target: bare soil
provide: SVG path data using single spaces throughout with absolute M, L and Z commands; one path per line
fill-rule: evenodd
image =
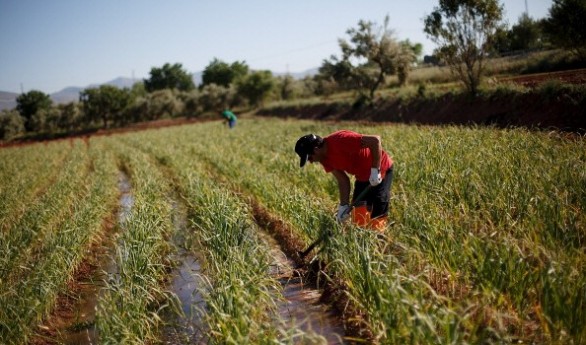
M 546 73 L 542 73 L 499 78 L 498 82 L 510 82 L 527 87 L 536 87 L 546 82 L 550 82 L 554 81 L 567 84 L 586 84 L 586 69 L 578 69 L 576 70 L 572 70 Z
M 391 99 L 379 99 L 372 106 L 356 107 L 334 103 L 262 109 L 256 112 L 257 115 L 299 118 L 321 120 L 353 120 L 375 122 L 388 122 L 429 125 L 489 125 L 499 127 L 524 127 L 534 129 L 549 129 L 586 134 L 586 97 L 582 91 L 558 87 L 554 88 L 549 92 L 539 91 L 534 88 L 549 81 L 558 81 L 563 84 L 582 85 L 586 84 L 586 69 L 577 70 L 519 76 L 500 79 L 496 82 L 503 83 L 514 83 L 533 88 L 525 93 L 501 91 L 472 98 L 468 95 L 448 93 L 436 98 L 424 97 L 407 100 Z

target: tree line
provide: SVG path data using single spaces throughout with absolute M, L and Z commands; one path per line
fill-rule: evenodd
M 18 96 L 16 109 L 0 112 L 0 139 L 7 140 L 28 134 L 47 135 L 125 126 L 131 123 L 178 117 L 196 117 L 209 113 L 218 113 L 226 107 L 260 107 L 264 102 L 328 96 L 339 91 L 352 91 L 357 94 L 357 105 L 372 104 L 376 91 L 386 86 L 388 76 L 397 76 L 399 88 L 407 83 L 410 72 L 421 61 L 422 45 L 398 39 L 389 25 L 389 17 L 386 16 L 382 25 L 369 21 L 360 20 L 357 26 L 346 30 L 347 39 L 339 39 L 340 54 L 324 59 L 316 75 L 297 80 L 290 76 L 275 76 L 268 70 L 252 71 L 244 60 L 228 63 L 215 58 L 204 68 L 201 85 L 195 86 L 191 76 L 179 62 L 151 68 L 150 77 L 128 88 L 122 89 L 107 85 L 85 89 L 80 93 L 79 102 L 54 105 L 49 96 L 38 90 L 33 90 Z M 586 60 L 586 0 L 554 0 L 548 17 L 536 22 L 525 13 L 510 29 L 502 22 L 503 7 L 498 0 L 438 0 L 438 5 L 424 19 L 424 32 L 437 46 L 433 56 L 427 56 L 422 61 L 446 65 L 472 95 L 477 95 L 484 71 L 484 59 L 491 57 L 506 55 L 512 52 L 557 47 L 570 51 L 581 61 Z

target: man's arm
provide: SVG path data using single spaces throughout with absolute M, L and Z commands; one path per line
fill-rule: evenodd
M 340 200 L 340 205 L 348 205 L 350 197 L 350 180 L 348 176 L 344 171 L 338 170 L 333 170 L 332 173 L 336 179 L 338 183 L 339 192 Z
M 361 146 L 369 149 L 371 153 L 372 157 L 372 163 L 371 167 L 380 170 L 380 164 L 382 152 L 382 147 L 381 140 L 379 136 L 369 135 L 363 135 L 361 141 Z

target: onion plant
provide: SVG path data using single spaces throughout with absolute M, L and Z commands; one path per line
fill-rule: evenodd
M 120 160 L 124 170 L 129 174 L 132 184 L 133 205 L 129 215 L 121 227 L 114 258 L 118 272 L 109 276 L 99 302 L 96 317 L 96 327 L 101 343 L 141 344 L 154 341 L 157 337 L 161 321 L 159 313 L 173 303 L 173 298 L 166 293 L 163 287 L 167 269 L 170 247 L 166 239 L 170 233 L 172 225 L 171 208 L 168 198 L 169 183 L 165 181 L 164 177 L 147 155 L 119 141 L 115 141 L 115 151 Z
M 184 238 L 190 249 L 200 253 L 203 270 L 206 327 L 213 343 L 261 343 L 292 342 L 308 338 L 284 327 L 275 313 L 275 298 L 279 298 L 279 283 L 267 273 L 267 249 L 257 235 L 248 202 L 251 198 L 287 225 L 291 235 L 309 243 L 326 230 L 332 233 L 318 254 L 326 265 L 324 272 L 345 287 L 345 293 L 374 341 L 392 344 L 415 343 L 419 344 L 508 343 L 517 341 L 550 344 L 564 343 L 577 344 L 586 342 L 586 141 L 583 137 L 522 129 L 450 126 L 436 127 L 346 122 L 342 123 L 252 118 L 242 119 L 234 130 L 228 130 L 219 122 L 208 122 L 91 139 L 89 147 L 74 139 L 72 148 L 55 143 L 47 146 L 45 156 L 26 148 L 0 149 L 0 176 L 1 264 L 0 326 L 2 342 L 17 343 L 30 339 L 35 324 L 51 313 L 57 293 L 62 293 L 76 263 L 83 259 L 83 249 L 102 232 L 101 222 L 112 214 L 117 169 L 124 169 L 132 180 L 134 203 L 128 219 L 120 229 L 115 251 L 119 273 L 110 277 L 98 307 L 97 328 L 103 343 L 131 343 L 158 342 L 162 325 L 161 311 L 172 307 L 175 299 L 164 287 L 170 268 L 172 221 L 169 194 L 173 188 L 187 203 L 192 234 Z M 383 236 L 347 224 L 340 227 L 332 218 L 339 196 L 335 182 L 318 164 L 299 168 L 294 148 L 297 138 L 310 132 L 323 136 L 342 128 L 381 136 L 384 148 L 395 160 L 389 226 Z
M 50 314 L 55 304 L 58 294 L 67 293 L 67 282 L 72 279 L 75 269 L 84 256 L 91 243 L 98 240 L 103 231 L 103 223 L 111 211 L 116 195 L 113 161 L 110 155 L 99 148 L 88 148 L 84 146 L 76 146 L 75 152 L 82 157 L 86 164 L 90 162 L 94 169 L 89 169 L 87 176 L 82 174 L 80 179 L 76 179 L 71 169 L 79 169 L 79 162 L 76 153 L 64 162 L 65 166 L 59 178 L 69 178 L 78 190 L 70 193 L 67 188 L 73 188 L 64 182 L 55 184 L 66 191 L 67 203 L 61 206 L 69 210 L 66 218 L 59 222 L 59 227 L 43 229 L 43 240 L 34 253 L 35 260 L 28 261 L 26 257 L 15 255 L 21 258 L 23 265 L 12 267 L 10 278 L 3 282 L 0 302 L 3 307 L 0 313 L 0 338 L 3 343 L 20 344 L 30 340 L 36 327 Z M 59 199 L 48 198 L 40 204 L 39 209 L 49 209 L 54 206 L 53 202 L 60 203 Z M 10 233 L 14 240 L 14 234 L 25 229 L 14 228 Z M 32 233 L 30 238 L 25 241 L 31 242 L 36 239 Z M 16 246 L 19 250 L 27 252 L 27 248 Z M 45 212 L 50 217 L 55 217 L 49 212 Z M 81 198 L 85 202 L 78 202 Z M 41 213 L 36 216 L 42 218 Z

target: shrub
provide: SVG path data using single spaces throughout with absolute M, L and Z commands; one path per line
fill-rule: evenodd
M 18 111 L 14 110 L 9 111 L 5 110 L 0 113 L 0 139 L 5 140 L 10 140 L 24 133 L 25 129 L 24 125 L 25 119 L 20 115 Z

